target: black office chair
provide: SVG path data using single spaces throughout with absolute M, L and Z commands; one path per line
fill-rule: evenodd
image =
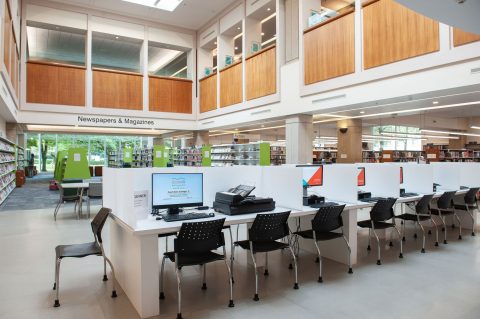
M 313 239 L 318 254 L 319 268 L 319 273 L 318 282 L 323 282 L 322 273 L 322 258 L 320 250 L 318 246 L 318 241 L 326 241 L 339 238 L 343 238 L 347 246 L 348 251 L 349 265 L 348 273 L 353 273 L 351 265 L 351 249 L 347 240 L 343 233 L 343 221 L 341 215 L 344 209 L 345 205 L 340 205 L 338 206 L 331 206 L 321 207 L 316 214 L 312 221 L 312 228 L 313 229 L 295 232 L 295 234 L 307 239 Z M 333 232 L 340 229 L 342 232 Z
M 462 240 L 462 230 L 460 221 L 455 211 L 454 202 L 454 198 L 457 191 L 451 191 L 447 192 L 444 192 L 436 202 L 436 207 L 431 208 L 431 214 L 439 217 L 443 225 L 442 231 L 444 231 L 444 244 L 447 244 L 447 229 L 445 219 L 446 216 L 453 216 L 458 220 L 459 224 L 459 239 Z
M 74 211 L 77 215 L 77 219 L 81 218 L 80 217 L 80 213 L 81 212 L 77 211 L 77 205 L 78 207 L 81 199 L 79 189 L 64 189 L 61 185 L 61 183 L 58 183 L 59 193 L 59 201 L 58 201 L 54 211 L 54 219 L 56 222 L 56 218 L 59 210 L 62 204 L 68 202 L 74 202 Z M 63 180 L 62 183 L 79 183 L 83 182 L 83 180 L 71 179 L 66 179 L 68 180 Z
M 380 241 L 375 229 L 381 229 L 394 228 L 398 234 L 400 246 L 400 251 L 399 258 L 403 258 L 403 251 L 402 240 L 400 232 L 397 228 L 395 222 L 395 217 L 393 207 L 396 201 L 396 198 L 388 198 L 386 199 L 380 199 L 373 207 L 370 212 L 370 220 L 361 221 L 356 224 L 362 228 L 369 228 L 369 244 L 367 248 L 369 250 L 371 249 L 370 244 L 371 232 L 372 230 L 374 234 L 377 242 L 377 250 L 378 254 L 377 265 L 381 265 Z M 392 246 L 392 242 L 390 242 L 390 246 Z M 392 220 L 392 223 L 387 221 Z
M 480 188 L 470 188 L 468 192 L 465 194 L 463 203 L 455 203 L 453 207 L 457 210 L 466 211 L 470 216 L 472 220 L 472 231 L 471 235 L 475 237 L 475 225 L 474 210 L 478 210 L 479 208 L 477 200 L 477 195 L 480 189 Z
M 117 297 L 115 286 L 115 275 L 114 268 L 110 260 L 106 257 L 101 234 L 105 223 L 112 209 L 105 208 L 101 208 L 91 223 L 91 226 L 95 241 L 82 244 L 62 245 L 56 246 L 55 250 L 56 254 L 55 263 L 56 266 L 55 271 L 55 282 L 53 288 L 56 292 L 56 298 L 54 303 L 54 307 L 60 307 L 59 298 L 59 283 L 60 263 L 63 258 L 81 258 L 89 256 L 102 256 L 104 260 L 104 271 L 103 282 L 108 280 L 106 273 L 106 263 L 108 263 L 112 271 L 113 281 L 112 283 L 113 287 L 111 298 Z
M 165 299 L 163 287 L 163 278 L 165 261 L 168 259 L 175 263 L 178 291 L 178 308 L 177 319 L 182 319 L 181 306 L 181 268 L 185 266 L 193 266 L 198 265 L 203 266 L 203 281 L 202 290 L 207 289 L 206 282 L 206 264 L 215 261 L 224 261 L 228 271 L 230 290 L 230 294 L 229 307 L 234 307 L 233 298 L 232 275 L 227 261 L 224 235 L 222 231 L 225 218 L 216 220 L 197 222 L 185 222 L 183 223 L 177 236 L 174 241 L 174 251 L 166 252 L 162 260 L 160 279 L 160 299 Z M 223 255 L 214 252 L 212 251 L 222 247 L 223 249 Z
M 417 203 L 413 209 L 413 213 L 405 213 L 394 217 L 403 220 L 403 236 L 402 240 L 405 241 L 405 227 L 406 221 L 413 221 L 416 225 L 418 224 L 422 231 L 423 237 L 423 241 L 422 246 L 421 253 L 425 253 L 425 230 L 421 222 L 429 220 L 433 222 L 436 228 L 436 246 L 438 246 L 438 232 L 437 225 L 433 219 L 430 212 L 430 204 L 432 200 L 434 195 L 433 194 L 429 195 L 424 195 Z M 408 204 L 407 207 L 412 208 Z M 416 232 L 414 237 L 416 238 Z
M 238 241 L 234 243 L 242 248 L 250 251 L 253 262 L 255 273 L 255 294 L 253 300 L 258 302 L 258 270 L 255 257 L 256 253 L 265 253 L 265 275 L 268 276 L 268 252 L 287 248 L 290 250 L 294 264 L 295 274 L 295 278 L 294 289 L 298 289 L 297 263 L 295 254 L 291 246 L 287 243 L 276 241 L 289 235 L 289 230 L 287 222 L 291 211 L 276 213 L 258 214 L 249 230 L 249 240 Z

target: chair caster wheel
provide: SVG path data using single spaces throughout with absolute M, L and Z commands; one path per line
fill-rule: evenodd
M 323 282 L 323 278 L 321 276 L 319 277 L 318 278 L 317 282 L 322 283 Z
M 291 269 L 289 270 L 293 269 L 293 266 L 290 262 L 288 269 Z
M 404 237 L 402 237 L 402 241 L 405 242 L 406 242 L 406 238 Z
M 399 256 L 399 258 L 403 258 L 403 253 L 400 253 Z
M 367 246 L 367 251 L 370 251 L 371 249 L 370 245 Z
M 444 226 L 443 228 L 442 226 L 442 232 L 446 231 L 445 230 Z
M 295 283 L 293 289 L 298 290 L 299 288 L 299 287 L 298 283 Z
M 413 237 L 416 239 L 417 239 L 417 234 L 415 233 Z
M 391 247 L 393 247 L 393 242 L 390 242 L 389 245 Z
M 269 271 L 266 269 L 264 272 L 264 276 L 269 276 Z
M 255 301 L 259 301 L 259 299 L 258 294 L 255 294 L 253 300 Z
M 315 261 L 315 263 L 319 263 L 319 257 L 317 257 Z
M 60 305 L 59 300 L 55 300 L 53 308 L 54 307 L 60 307 Z
M 452 224 L 451 228 L 454 229 L 455 228 L 455 224 Z
M 460 234 L 458 238 L 460 240 L 462 240 L 462 236 Z
M 437 242 L 435 242 L 435 247 L 438 247 L 439 245 L 439 243 Z
M 56 283 L 54 283 L 53 288 L 53 290 L 56 290 Z
M 421 250 L 421 253 L 425 253 L 425 249 L 423 247 Z
M 473 232 L 472 231 L 471 236 L 475 236 L 475 232 Z
M 430 229 L 428 232 L 428 235 L 431 235 L 432 233 Z
M 112 293 L 111 298 L 116 298 L 117 296 L 116 290 L 113 290 Z
M 160 299 L 163 300 L 165 299 L 165 295 L 164 292 L 160 292 Z
M 103 281 L 108 281 L 108 279 L 107 275 L 104 275 L 103 277 Z
M 206 283 L 203 283 L 202 287 L 200 288 L 203 290 L 207 290 L 207 286 Z
M 444 242 L 444 244 L 448 244 L 447 240 L 444 240 L 443 244 Z
M 180 313 L 178 313 L 176 318 L 179 319 L 183 319 L 182 314 Z
M 349 274 L 353 274 L 353 269 L 351 268 L 349 268 L 348 272 Z
M 381 265 L 381 261 L 379 260 L 377 260 L 377 265 Z
M 234 307 L 234 303 L 233 300 L 230 300 L 228 306 L 229 307 L 231 308 Z

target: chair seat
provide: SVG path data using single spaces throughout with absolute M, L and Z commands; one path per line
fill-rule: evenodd
M 203 254 L 195 255 L 184 255 L 180 254 L 178 264 L 179 267 L 185 266 L 200 265 L 220 260 L 224 260 L 224 255 L 219 254 L 212 252 L 208 252 Z M 163 254 L 172 262 L 175 262 L 175 252 L 167 252 Z
M 430 216 L 411 214 L 406 214 L 408 213 L 404 214 L 402 214 L 394 217 L 396 218 L 404 220 L 412 221 L 416 221 L 418 220 L 423 221 L 430 220 Z
M 392 221 L 392 223 L 388 222 L 379 222 L 375 221 L 374 224 L 374 228 L 377 229 L 383 229 L 395 227 L 395 225 Z M 365 220 L 357 223 L 358 226 L 362 228 L 372 228 L 372 225 L 371 220 Z
M 64 202 L 69 202 L 76 201 L 80 199 L 80 196 L 76 195 L 72 196 L 63 196 L 62 199 Z
M 262 252 L 266 252 L 278 250 L 290 247 L 287 243 L 284 243 L 276 241 L 268 241 L 266 242 L 253 242 L 252 247 L 253 245 L 253 253 Z M 238 244 L 241 248 L 248 250 L 250 250 L 250 241 L 246 240 L 242 240 L 244 241 L 239 241 L 234 244 Z
M 467 210 L 467 208 L 472 210 L 477 209 L 477 206 L 473 204 L 455 204 L 454 207 L 455 209 L 460 210 Z
M 60 245 L 55 248 L 57 258 L 72 257 L 76 258 L 80 258 L 88 256 L 95 255 L 101 256 L 102 254 L 100 247 L 95 241 L 90 243 L 79 244 L 65 245 Z
M 434 208 L 431 209 L 431 214 L 435 215 L 439 215 L 441 214 L 443 216 L 453 215 L 454 214 L 453 210 L 441 210 Z
M 319 241 L 325 241 L 343 237 L 343 233 L 329 232 L 316 232 L 316 240 Z M 313 230 L 307 230 L 303 231 L 295 232 L 295 234 L 300 236 L 304 238 L 313 239 Z

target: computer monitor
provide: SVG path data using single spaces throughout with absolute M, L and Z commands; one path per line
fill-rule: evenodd
M 358 167 L 359 171 L 360 170 L 358 175 L 357 178 L 357 185 L 360 186 L 365 186 L 366 184 L 366 180 L 365 167 Z
M 403 184 L 404 180 L 403 171 L 403 167 L 400 167 L 400 184 Z
M 152 208 L 157 209 L 167 209 L 168 214 L 178 214 L 182 207 L 188 207 L 203 206 L 203 173 L 152 173 Z
M 324 166 L 321 165 L 317 166 L 300 166 L 298 167 L 302 167 L 303 175 L 303 186 L 304 188 L 308 187 L 317 186 L 323 186 L 323 167 Z

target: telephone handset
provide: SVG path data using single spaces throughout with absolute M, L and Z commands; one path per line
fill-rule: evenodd
M 228 192 L 231 193 L 241 196 L 244 200 L 255 188 L 255 186 L 239 185 L 237 187 L 229 189 Z

